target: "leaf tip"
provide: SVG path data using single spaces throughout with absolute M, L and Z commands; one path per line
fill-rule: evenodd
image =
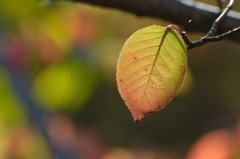
M 151 114 L 155 112 L 158 112 L 156 111 L 149 111 L 151 112 L 143 113 L 139 113 L 131 112 L 133 116 L 134 120 L 135 125 L 136 124 L 140 122 L 142 118 Z
M 137 124 L 141 121 L 139 120 L 134 120 L 134 123 Z
M 141 122 L 140 121 L 144 116 L 144 114 L 135 112 L 135 111 L 130 110 L 131 113 L 133 117 L 135 123 Z

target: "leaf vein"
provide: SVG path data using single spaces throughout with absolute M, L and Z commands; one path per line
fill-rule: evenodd
M 157 37 L 149 39 L 141 40 L 142 41 L 137 41 L 133 43 L 129 43 L 128 46 L 129 47 L 133 46 L 131 45 L 139 44 L 139 43 L 148 41 L 155 40 L 163 37 L 161 36 L 159 37 Z
M 138 80 L 142 78 L 147 76 L 148 75 L 150 74 L 146 74 L 144 75 L 143 75 L 139 77 L 127 85 L 124 89 L 128 88 L 130 86 L 136 82 Z M 137 83 L 141 85 L 138 86 L 141 86 L 145 84 L 146 83 Z M 132 90 L 131 89 L 131 91 L 132 91 Z
M 136 73 L 143 68 L 149 66 L 153 65 L 152 62 L 151 64 L 145 65 L 139 68 L 132 73 L 128 76 L 124 78 L 126 80 Z M 127 67 L 126 66 L 126 68 L 127 68 Z M 123 72 L 124 72 L 124 71 L 123 70 Z
M 149 78 L 145 87 L 144 93 L 142 98 L 140 104 L 141 105 L 145 95 L 146 95 L 146 93 L 148 86 L 150 82 L 150 79 L 154 69 L 157 59 L 160 53 L 161 47 L 163 44 L 164 39 L 165 39 L 168 32 L 169 32 L 169 28 L 166 28 L 165 33 L 164 31 L 163 37 L 160 42 L 159 47 L 157 51 L 157 53 L 153 63 L 153 66 L 150 73 L 150 78 Z

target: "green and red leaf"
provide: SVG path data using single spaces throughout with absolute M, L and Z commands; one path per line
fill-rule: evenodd
M 132 35 L 126 42 L 123 47 L 120 55 L 117 67 L 117 79 L 118 89 L 122 98 L 125 102 L 133 116 L 135 122 L 143 118 L 146 114 L 158 111 L 168 104 L 177 93 L 182 84 L 187 66 L 186 46 L 180 34 L 176 30 L 171 27 L 163 27 L 154 25 L 139 30 Z

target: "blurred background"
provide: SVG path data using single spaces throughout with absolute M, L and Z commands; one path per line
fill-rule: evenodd
M 183 87 L 175 99 L 161 111 L 147 116 L 139 123 L 135 125 L 129 112 L 117 90 L 115 78 L 117 59 L 124 41 L 136 30 L 149 25 L 156 24 L 165 26 L 171 23 L 157 19 L 141 17 L 115 10 L 87 5 L 65 2 L 59 2 L 48 5 L 47 1 L 35 0 L 10 0 L 0 2 L 0 159 L 183 159 L 240 159 L 240 122 L 239 118 L 240 112 L 240 45 L 226 40 L 210 44 L 188 51 L 189 67 Z M 197 39 L 203 35 L 189 32 L 191 39 Z M 186 27 L 191 28 L 191 23 L 186 22 Z M 193 18 L 193 22 L 197 23 L 197 18 Z M 217 1 L 206 1 L 215 4 Z

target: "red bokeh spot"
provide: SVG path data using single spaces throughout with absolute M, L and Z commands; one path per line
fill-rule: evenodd
M 233 137 L 232 139 L 233 134 L 230 131 L 222 129 L 223 130 L 216 130 L 208 133 L 199 139 L 193 146 L 187 156 L 186 159 L 229 159 L 233 158 Z

